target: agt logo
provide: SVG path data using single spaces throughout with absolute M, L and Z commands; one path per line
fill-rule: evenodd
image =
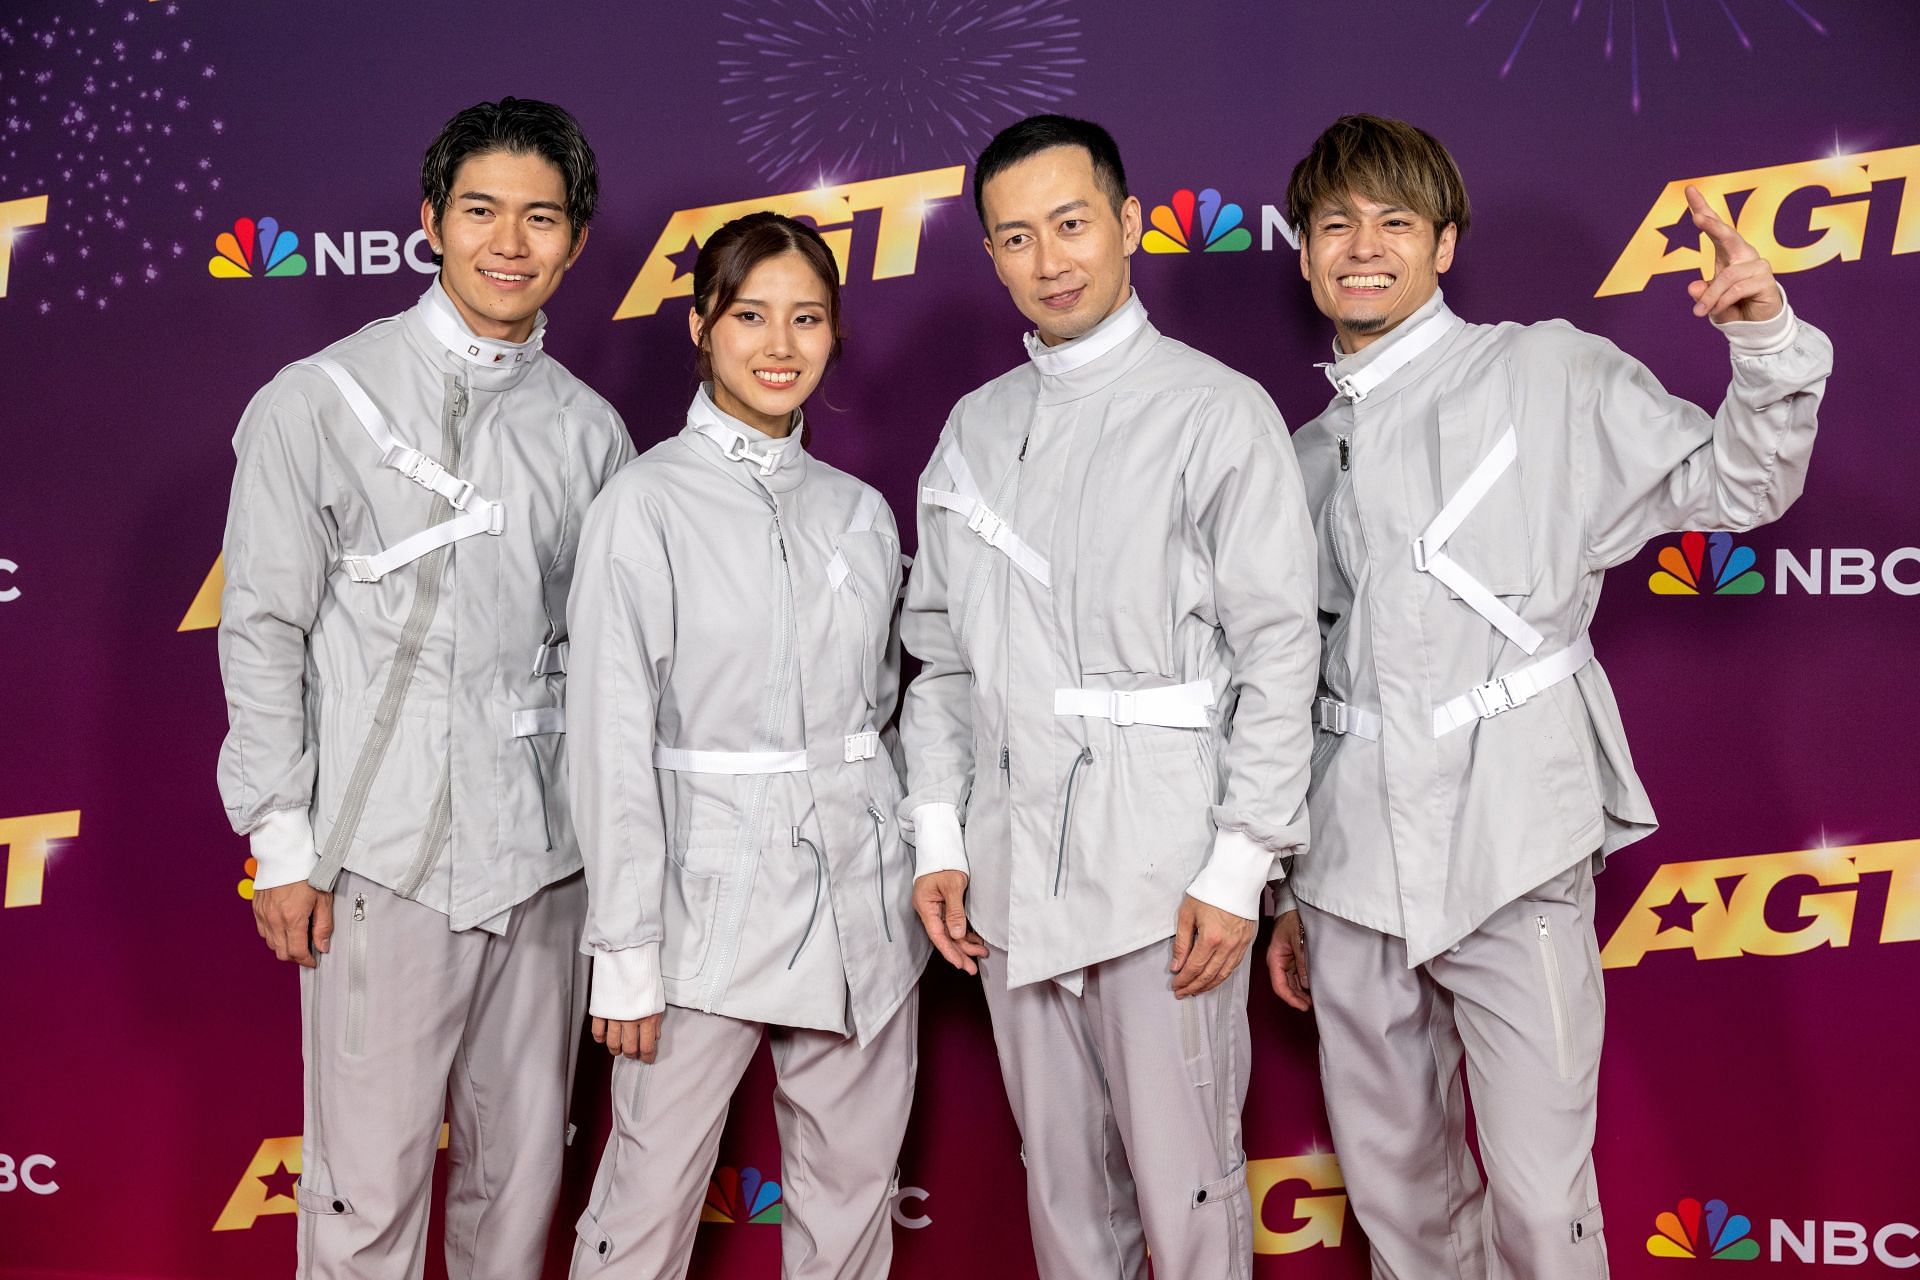
M 1920 547 L 1899 547 L 1880 556 L 1864 548 L 1776 549 L 1774 561 L 1772 593 L 1844 596 L 1869 594 L 1882 589 L 1904 596 L 1920 595 Z M 1768 586 L 1751 548 L 1735 544 L 1730 534 L 1686 532 L 1678 545 L 1667 544 L 1657 552 L 1658 569 L 1647 580 L 1652 593 L 1670 596 L 1763 594 Z
M 1243 225 L 1244 211 L 1240 204 L 1226 201 L 1219 190 L 1208 186 L 1197 193 L 1185 187 L 1176 190 L 1168 202 L 1154 207 L 1149 216 L 1150 228 L 1142 235 L 1141 248 L 1149 254 L 1182 254 L 1196 252 L 1239 252 L 1251 248 L 1253 241 L 1251 229 Z M 1276 235 L 1288 249 L 1298 250 L 1298 237 L 1277 205 L 1261 205 L 1261 251 L 1272 252 Z
M 757 1168 L 720 1167 L 712 1175 L 699 1220 L 706 1223 L 731 1224 L 768 1224 L 781 1222 L 783 1218 L 782 1188 L 778 1182 L 765 1178 Z M 931 1225 L 932 1217 L 909 1207 L 909 1202 L 924 1204 L 930 1194 L 917 1186 L 898 1187 L 892 1198 L 891 1217 L 897 1225 L 906 1229 L 920 1229 Z
M 416 230 L 403 242 L 398 234 L 384 229 L 341 232 L 337 237 L 324 232 L 314 233 L 313 275 L 383 275 L 397 272 L 403 262 L 415 272 L 431 275 L 437 272 L 424 230 Z M 309 260 L 298 251 L 299 235 L 271 217 L 242 218 L 215 238 L 216 255 L 208 261 L 209 275 L 217 279 L 249 279 L 257 276 L 294 277 L 308 274 Z
M 222 1231 L 251 1229 L 259 1217 L 298 1212 L 296 1191 L 302 1167 L 301 1135 L 265 1139 L 260 1145 L 234 1188 L 211 1230 Z M 443 1123 L 438 1140 L 438 1149 L 444 1151 L 448 1146 L 451 1128 Z
M 29 1155 L 16 1160 L 11 1156 L 0 1152 L 0 1195 L 22 1190 L 35 1195 L 50 1195 L 58 1192 L 61 1188 L 54 1178 L 55 1159 L 44 1154 Z
M 22 229 L 44 224 L 48 214 L 48 196 L 42 195 L 0 201 L 0 298 L 7 295 L 12 248 L 17 235 Z
M 707 237 L 729 220 L 754 211 L 767 210 L 812 222 L 832 249 L 840 267 L 842 284 L 851 276 L 855 214 L 878 211 L 870 278 L 876 281 L 914 274 L 924 221 L 937 202 L 959 195 L 964 184 L 964 165 L 843 184 L 677 211 L 672 215 L 612 317 L 617 320 L 653 315 L 668 299 L 692 296 L 692 263 Z
M 1891 255 L 1920 251 L 1920 196 L 1908 199 L 1920 185 L 1920 146 L 1910 146 L 1669 182 L 1596 292 L 1597 297 L 1641 292 L 1656 275 L 1675 273 L 1697 275 L 1715 261 L 1711 243 L 1691 223 L 1683 190 L 1690 184 L 1698 186 L 1714 211 L 1727 220 L 1781 274 L 1807 270 L 1835 260 L 1858 261 L 1864 253 L 1869 217 L 1876 203 L 1882 204 L 1881 218 L 1891 218 Z M 1790 203 L 1808 212 L 1793 217 L 1785 228 L 1788 244 L 1782 245 L 1779 235 L 1782 209 Z M 1795 198 L 1806 192 L 1815 193 L 1810 201 Z
M 1600 953 L 1604 968 L 1637 967 L 1652 951 L 1689 951 L 1696 960 L 1801 954 L 1822 947 L 1845 948 L 1855 941 L 1860 889 L 1866 877 L 1885 877 L 1885 904 L 1878 932 L 1862 940 L 1884 944 L 1920 940 L 1920 839 L 1666 864 L 1658 868 Z
M 1905 1223 L 1890 1223 L 1871 1231 L 1864 1223 L 1802 1219 L 1798 1223 L 1777 1218 L 1769 1219 L 1767 1261 L 1777 1263 L 1790 1260 L 1811 1264 L 1855 1267 L 1871 1260 L 1893 1270 L 1920 1267 L 1920 1255 L 1911 1245 L 1920 1235 L 1920 1227 Z M 1656 1233 L 1648 1237 L 1645 1248 L 1650 1255 L 1665 1258 L 1750 1261 L 1761 1257 L 1761 1242 L 1752 1236 L 1753 1224 L 1747 1216 L 1732 1212 L 1724 1200 L 1715 1199 L 1703 1204 L 1687 1197 L 1672 1211 L 1661 1212 L 1655 1220 Z M 1903 1242 L 1901 1251 L 1895 1252 L 1895 1241 Z
M 1342 1243 L 1347 1217 L 1347 1199 L 1337 1157 L 1330 1153 L 1309 1152 L 1304 1155 L 1248 1160 L 1246 1170 L 1254 1222 L 1254 1253 L 1262 1255 L 1294 1254 L 1314 1247 L 1339 1248 Z
M 0 849 L 7 851 L 4 896 L 0 898 L 0 906 L 10 908 L 40 905 L 43 897 L 46 868 L 58 842 L 77 837 L 82 812 L 76 810 L 0 819 Z

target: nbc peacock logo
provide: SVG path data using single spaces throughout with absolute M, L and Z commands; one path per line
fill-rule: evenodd
M 1712 1199 L 1703 1206 L 1697 1199 L 1685 1198 L 1678 1203 L 1675 1210 L 1661 1212 L 1656 1219 L 1657 1233 L 1648 1237 L 1646 1247 L 1650 1255 L 1669 1258 L 1726 1260 L 1753 1260 L 1760 1255 L 1760 1243 L 1751 1235 L 1752 1223 L 1745 1215 L 1732 1213 L 1724 1200 Z
M 723 1167 L 716 1170 L 711 1179 L 700 1218 L 701 1222 L 763 1224 L 780 1222 L 782 1218 L 782 1191 L 779 1182 L 764 1179 L 757 1168 L 749 1167 L 742 1169 Z
M 1251 230 L 1242 224 L 1244 215 L 1240 204 L 1225 201 L 1217 189 L 1209 187 L 1198 192 L 1183 187 L 1174 193 L 1169 203 L 1156 206 L 1150 214 L 1151 228 L 1144 235 L 1141 246 L 1147 253 L 1238 252 L 1252 247 Z
M 247 279 L 255 276 L 288 277 L 306 275 L 309 265 L 305 256 L 298 252 L 299 238 L 293 231 L 282 229 L 275 218 L 264 217 L 257 220 L 246 218 L 237 219 L 231 232 L 221 232 L 215 241 L 216 254 L 208 263 L 209 275 L 221 279 Z
M 1688 532 L 1683 535 L 1679 546 L 1664 546 L 1658 554 L 1659 569 L 1649 577 L 1648 585 L 1653 593 L 1665 595 L 1754 595 L 1764 591 L 1765 579 L 1755 568 L 1756 557 L 1751 548 L 1734 545 L 1731 534 L 1719 532 L 1708 535 L 1697 532 Z

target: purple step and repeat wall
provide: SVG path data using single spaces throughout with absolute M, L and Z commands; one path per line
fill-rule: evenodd
M 911 530 L 914 480 L 954 399 L 1019 361 L 1021 322 L 990 272 L 965 187 L 977 148 L 1015 116 L 1049 108 L 1101 119 L 1119 138 L 1156 237 L 1133 261 L 1139 290 L 1161 327 L 1260 379 L 1296 424 L 1324 406 L 1328 331 L 1311 306 L 1278 208 L 1291 164 L 1333 116 L 1362 109 L 1414 119 L 1455 150 L 1473 193 L 1476 221 L 1446 282 L 1453 307 L 1475 321 L 1565 319 L 1619 341 L 1679 393 L 1715 405 L 1728 377 L 1724 345 L 1687 307 L 1701 252 L 1679 189 L 1697 180 L 1781 270 L 1797 310 L 1832 334 L 1839 355 L 1806 498 L 1778 525 L 1720 544 L 1674 536 L 1615 573 L 1596 632 L 1664 826 L 1601 878 L 1600 932 L 1611 1005 L 1597 1156 L 1616 1276 L 1677 1279 L 1714 1253 L 1786 1274 L 1895 1272 L 1920 1259 L 1915 966 L 1920 949 L 1920 824 L 1913 643 L 1920 618 L 1912 313 L 1920 288 L 1920 11 L 1902 0 L 1434 0 L 1159 4 L 1113 0 L 665 0 L 643 4 L 221 4 L 208 0 L 14 0 L 0 9 L 0 930 L 0 1275 L 223 1277 L 283 1274 L 292 1262 L 301 1116 L 295 978 L 254 936 L 245 844 L 226 829 L 212 774 L 225 722 L 213 640 L 232 429 L 251 392 L 283 365 L 414 299 L 430 278 L 416 218 L 420 151 L 454 109 L 506 93 L 557 99 L 580 116 L 602 160 L 605 203 L 583 258 L 551 309 L 548 349 L 613 400 L 642 448 L 675 431 L 693 382 L 683 314 L 694 245 L 726 216 L 765 206 L 811 217 L 847 266 L 848 354 L 809 409 L 819 454 L 882 486 Z M 977 990 L 944 971 L 928 973 L 920 1100 L 903 1160 L 896 1275 L 1031 1278 L 1018 1151 Z M 1363 1277 L 1367 1264 L 1318 1097 L 1312 1024 L 1255 992 L 1256 1072 L 1245 1125 L 1261 1277 Z M 779 1165 L 763 1058 L 740 1092 L 693 1268 L 705 1278 L 775 1274 Z M 557 1277 L 606 1123 L 604 1059 L 589 1057 L 551 1271 Z

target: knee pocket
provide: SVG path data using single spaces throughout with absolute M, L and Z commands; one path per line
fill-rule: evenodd
M 323 1193 L 310 1189 L 304 1185 L 296 1185 L 296 1201 L 300 1211 L 310 1213 L 330 1216 L 349 1215 L 354 1212 L 351 1201 L 343 1195 Z
M 1596 1205 L 1571 1223 L 1571 1242 L 1576 1245 L 1600 1235 L 1604 1228 L 1602 1211 L 1600 1205 Z
M 616 1252 L 612 1237 L 601 1227 L 590 1210 L 583 1212 L 575 1225 L 576 1236 L 590 1254 L 602 1264 L 612 1262 Z
M 1245 1160 L 1243 1156 L 1228 1173 L 1217 1179 L 1194 1188 L 1190 1194 L 1189 1201 L 1190 1209 L 1199 1210 L 1214 1204 L 1230 1202 L 1235 1196 L 1245 1196 L 1248 1192 Z

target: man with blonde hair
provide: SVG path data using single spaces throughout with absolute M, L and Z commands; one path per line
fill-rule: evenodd
M 1608 855 L 1655 828 L 1610 688 L 1586 633 L 1606 574 L 1658 534 L 1686 529 L 1745 531 L 1778 517 L 1801 491 L 1832 351 L 1826 337 L 1794 316 L 1768 265 L 1692 187 L 1692 220 L 1713 246 L 1714 272 L 1689 286 L 1694 316 L 1709 318 L 1731 346 L 1732 384 L 1717 415 L 1667 394 L 1648 370 L 1607 342 L 1556 320 L 1531 326 L 1466 324 L 1447 308 L 1438 286 L 1470 221 L 1466 189 L 1451 155 L 1429 134 L 1399 121 L 1348 115 L 1326 130 L 1291 174 L 1288 212 L 1300 230 L 1300 270 L 1335 331 L 1331 405 L 1294 437 L 1320 542 L 1319 605 L 1325 643 L 1309 804 L 1316 849 L 1292 868 L 1299 910 L 1281 917 L 1267 959 L 1276 992 L 1301 1009 L 1317 1008 L 1327 1109 L 1353 1207 L 1373 1246 L 1373 1275 L 1382 1280 L 1603 1277 L 1608 1269 L 1592 1157 L 1604 998 L 1594 930 L 1594 875 Z M 1474 1104 L 1485 1183 L 1465 1142 L 1462 1066 Z

